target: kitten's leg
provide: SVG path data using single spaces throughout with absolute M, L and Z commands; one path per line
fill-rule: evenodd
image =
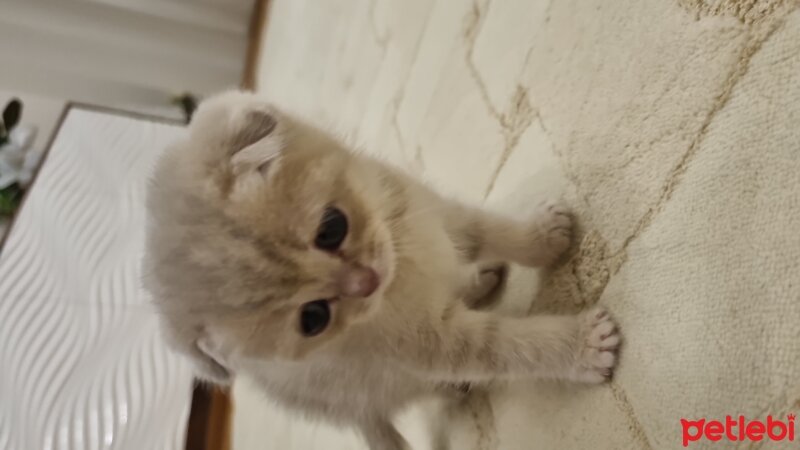
M 360 425 L 360 430 L 371 450 L 410 450 L 410 447 L 400 433 L 394 427 L 389 420 L 379 417 L 374 417 Z
M 616 363 L 616 351 L 620 343 L 620 337 L 615 324 L 603 308 L 595 308 L 575 316 L 535 316 L 524 318 L 505 318 L 455 305 L 440 322 L 421 325 L 415 330 L 416 339 L 403 339 L 397 356 L 410 366 L 438 381 L 451 383 L 488 381 L 500 377 L 532 376 L 563 379 L 591 383 L 599 383 L 609 378 Z
M 508 260 L 527 266 L 544 266 L 550 264 L 556 259 L 569 247 L 572 231 L 572 222 L 568 208 L 556 202 L 546 201 L 539 205 L 532 218 L 527 221 L 514 220 L 500 215 L 454 203 L 445 203 L 445 222 L 447 230 L 454 242 L 468 260 L 486 260 L 497 261 Z
M 505 264 L 492 264 L 478 267 L 473 282 L 468 286 L 464 295 L 464 301 L 467 306 L 472 309 L 483 309 L 491 307 L 499 300 L 508 272 L 508 266 Z

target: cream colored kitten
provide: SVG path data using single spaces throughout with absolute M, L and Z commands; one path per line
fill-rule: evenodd
M 576 316 L 541 316 L 510 318 L 467 308 L 465 300 L 473 301 L 470 290 L 483 292 L 496 276 L 479 278 L 477 261 L 510 261 L 529 266 L 549 265 L 568 247 L 571 225 L 567 210 L 557 203 L 545 202 L 531 220 L 504 218 L 442 198 L 412 178 L 376 160 L 352 152 L 336 139 L 298 119 L 281 113 L 252 94 L 232 92 L 207 100 L 197 111 L 186 139 L 170 148 L 158 164 L 148 198 L 150 220 L 145 280 L 162 314 L 166 332 L 175 347 L 190 356 L 201 376 L 219 383 L 229 383 L 236 374 L 245 373 L 257 380 L 270 397 L 290 408 L 340 424 L 358 427 L 373 450 L 409 448 L 389 421 L 397 410 L 415 399 L 460 384 L 524 377 L 550 377 L 590 383 L 601 383 L 611 375 L 620 338 L 608 313 L 597 308 Z M 475 278 L 491 280 L 476 287 Z

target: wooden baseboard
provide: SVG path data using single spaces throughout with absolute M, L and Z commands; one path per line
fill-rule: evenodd
M 270 0 L 255 0 L 248 33 L 248 40 L 246 56 L 242 77 L 241 88 L 246 90 L 255 91 L 257 88 L 257 75 L 261 50 L 261 44 L 265 27 L 269 13 Z
M 186 450 L 231 450 L 231 424 L 233 407 L 229 391 L 225 389 L 197 383 L 193 391 L 192 402 L 186 437 Z

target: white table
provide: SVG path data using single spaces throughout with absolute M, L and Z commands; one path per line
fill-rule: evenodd
M 156 121 L 145 117 L 73 106 L 67 112 L 40 171 L 17 216 L 0 253 L 0 449 L 17 450 L 54 449 L 183 449 L 193 382 L 188 366 L 166 348 L 157 330 L 156 315 L 140 285 L 140 263 L 145 231 L 144 192 L 152 165 L 164 146 L 185 132 L 179 124 Z

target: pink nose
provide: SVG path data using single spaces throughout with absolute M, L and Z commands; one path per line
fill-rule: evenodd
M 342 295 L 352 297 L 368 297 L 376 290 L 379 285 L 380 281 L 376 272 L 369 267 L 355 266 L 344 270 L 339 281 L 339 287 Z

